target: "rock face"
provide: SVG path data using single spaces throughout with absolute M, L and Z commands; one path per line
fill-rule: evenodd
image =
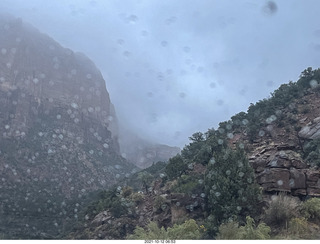
M 298 152 L 299 151 L 298 144 L 294 145 L 291 145 L 283 143 L 276 143 L 272 142 L 270 143 L 262 143 L 262 146 L 254 148 L 253 152 L 249 155 L 249 160 L 255 171 L 257 182 L 261 185 L 265 192 L 273 193 L 276 192 L 287 192 L 294 196 L 303 196 L 320 197 L 320 170 L 315 168 L 311 168 Z M 300 130 L 299 135 L 302 139 L 304 135 Z
M 166 145 L 152 143 L 142 139 L 136 135 L 127 131 L 122 130 L 122 135 L 120 134 L 119 140 L 121 151 L 125 156 L 127 160 L 131 162 L 140 168 L 144 169 L 159 161 L 166 162 L 170 158 L 176 156 L 182 150 L 178 147 L 173 147 Z
M 89 192 L 110 186 L 118 180 L 134 171 L 135 167 L 120 156 L 119 145 L 116 139 L 116 117 L 102 75 L 92 62 L 83 55 L 64 48 L 50 38 L 24 23 L 20 20 L 5 16 L 0 16 L 0 137 L 0 171 L 1 175 L 0 198 L 0 228 L 4 226 L 9 235 L 31 238 L 44 237 L 51 237 L 62 231 L 65 227 L 64 219 L 71 218 L 76 219 L 78 210 L 81 206 L 84 196 Z
M 301 138 L 310 139 L 319 139 L 320 137 L 320 117 L 316 117 L 312 122 L 310 122 L 299 131 L 299 135 Z

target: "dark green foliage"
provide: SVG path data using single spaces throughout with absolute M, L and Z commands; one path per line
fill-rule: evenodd
M 142 184 L 143 188 L 147 194 L 148 190 L 149 191 L 148 189 L 150 186 L 154 178 L 151 174 L 146 171 L 141 171 L 138 175 L 138 179 Z
M 165 169 L 165 172 L 170 180 L 181 176 L 187 169 L 187 165 L 183 160 L 182 156 L 178 154 L 172 158 L 170 158 L 168 163 Z
M 270 236 L 271 228 L 264 223 L 260 223 L 260 224 L 256 226 L 255 223 L 254 219 L 248 216 L 246 218 L 246 224 L 243 226 L 239 226 L 239 222 L 232 221 L 223 224 L 219 226 L 219 230 L 218 239 L 229 240 L 263 240 L 270 239 Z
M 255 104 L 251 104 L 248 109 L 246 116 L 240 115 L 248 120 L 247 130 L 248 138 L 252 141 L 258 137 L 259 129 L 267 124 L 266 119 L 272 115 L 276 116 L 276 121 L 279 126 L 283 126 L 283 114 L 281 114 L 281 110 L 287 108 L 291 109 L 292 114 L 297 113 L 297 109 L 293 106 L 292 106 L 295 99 L 298 99 L 303 96 L 307 93 L 309 88 L 316 89 L 314 88 L 319 88 L 318 82 L 320 81 L 320 69 L 314 70 L 310 67 L 303 71 L 300 78 L 296 83 L 291 81 L 287 84 L 283 84 L 276 90 L 272 93 L 270 98 L 261 100 Z M 293 124 L 297 122 L 293 117 L 289 117 L 289 123 Z
M 205 182 L 207 197 L 208 195 L 208 210 L 212 216 L 211 221 L 213 222 L 213 226 L 219 226 L 224 221 L 234 216 L 238 216 L 239 220 L 243 220 L 244 217 L 248 215 L 255 216 L 260 212 L 259 203 L 261 200 L 261 195 L 259 187 L 255 182 L 255 178 L 253 170 L 250 165 L 243 150 L 239 148 L 232 150 L 230 148 L 227 148 L 215 153 L 208 166 Z
M 164 172 L 164 170 L 167 164 L 165 162 L 159 161 L 157 163 L 153 163 L 150 167 L 146 168 L 145 171 L 153 175 L 157 174 L 158 173 Z
M 92 218 L 97 214 L 102 211 L 109 210 L 113 216 L 117 218 L 124 214 L 126 214 L 128 210 L 123 201 L 121 201 L 121 196 L 118 189 L 114 188 L 113 189 L 106 191 L 101 191 L 98 196 L 98 200 L 89 205 L 89 206 L 85 212 L 85 213 Z
M 184 223 L 180 225 L 175 224 L 173 227 L 168 227 L 166 231 L 163 227 L 159 228 L 156 222 L 151 222 L 147 225 L 147 229 L 145 230 L 139 226 L 135 229 L 133 234 L 127 237 L 127 239 L 132 240 L 192 240 L 201 238 L 201 234 L 200 229 L 195 220 L 189 219 Z
M 295 198 L 287 196 L 283 194 L 279 194 L 278 196 L 274 196 L 274 197 L 270 203 L 268 209 L 266 209 L 264 218 L 266 223 L 270 225 L 278 226 L 279 227 L 283 227 L 287 226 L 289 222 L 293 217 L 297 217 L 299 214 L 299 203 Z
M 196 194 L 200 192 L 203 192 L 203 185 L 199 183 L 199 179 L 200 180 L 204 177 L 199 176 L 183 175 L 178 179 L 178 180 L 176 185 L 171 189 L 173 192 L 191 194 Z
M 313 198 L 309 199 L 302 204 L 302 212 L 305 217 L 313 221 L 320 223 L 320 198 Z
M 201 163 L 205 163 L 207 159 L 207 154 L 209 153 L 210 155 L 210 148 L 206 147 L 206 142 L 204 134 L 200 132 L 196 132 L 198 133 L 194 133 L 191 137 L 188 138 L 192 141 L 189 145 L 185 146 L 181 153 L 181 154 L 184 160 L 185 158 L 186 164 L 197 162 Z
M 303 148 L 304 152 L 303 156 L 310 165 L 320 167 L 320 139 L 316 139 L 306 143 Z

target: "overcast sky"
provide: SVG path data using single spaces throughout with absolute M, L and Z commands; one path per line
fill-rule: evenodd
M 30 23 L 59 42 L 62 46 L 84 53 L 93 60 L 104 76 L 111 99 L 115 106 L 119 121 L 140 135 L 156 142 L 182 147 L 188 143 L 188 137 L 198 131 L 206 132 L 208 128 L 216 128 L 219 122 L 227 120 L 236 113 L 247 110 L 249 105 L 269 96 L 272 91 L 290 80 L 296 81 L 303 70 L 309 66 L 317 69 L 320 65 L 320 23 L 319 18 L 320 0 L 283 0 L 275 1 L 253 0 L 27 0 L 0 0 L 0 11 L 10 13 Z

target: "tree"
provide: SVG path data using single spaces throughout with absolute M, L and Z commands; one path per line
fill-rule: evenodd
M 165 169 L 165 172 L 170 180 L 174 179 L 181 176 L 186 170 L 187 169 L 187 165 L 184 162 L 182 157 L 179 154 L 169 159 L 169 161 Z
M 153 177 L 151 174 L 145 171 L 143 171 L 139 173 L 138 178 L 142 183 L 143 188 L 144 188 L 146 193 L 148 193 L 148 189 L 151 183 L 152 183 Z
M 217 227 L 226 220 L 238 215 L 238 220 L 244 222 L 245 216 L 256 216 L 260 210 L 258 206 L 261 199 L 261 193 L 259 187 L 255 182 L 255 178 L 253 170 L 250 165 L 243 149 L 239 148 L 233 150 L 229 148 L 224 149 L 215 153 L 208 166 L 205 182 L 208 204 L 208 210 L 211 215 L 211 220 L 213 228 L 211 234 L 214 235 L 217 230 Z

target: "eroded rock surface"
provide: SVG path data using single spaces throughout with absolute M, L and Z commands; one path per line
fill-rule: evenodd
M 116 139 L 117 133 L 116 116 L 106 88 L 104 79 L 99 71 L 89 59 L 83 55 L 62 47 L 52 39 L 19 20 L 8 16 L 0 16 L 0 23 L 0 172 L 1 176 L 0 199 L 0 225 L 4 225 L 9 235 L 30 238 L 42 236 L 54 236 L 64 230 L 66 220 L 78 219 L 77 211 L 82 207 L 84 196 L 89 192 L 99 189 L 109 187 L 123 177 L 130 174 L 136 168 L 120 156 L 119 145 Z

